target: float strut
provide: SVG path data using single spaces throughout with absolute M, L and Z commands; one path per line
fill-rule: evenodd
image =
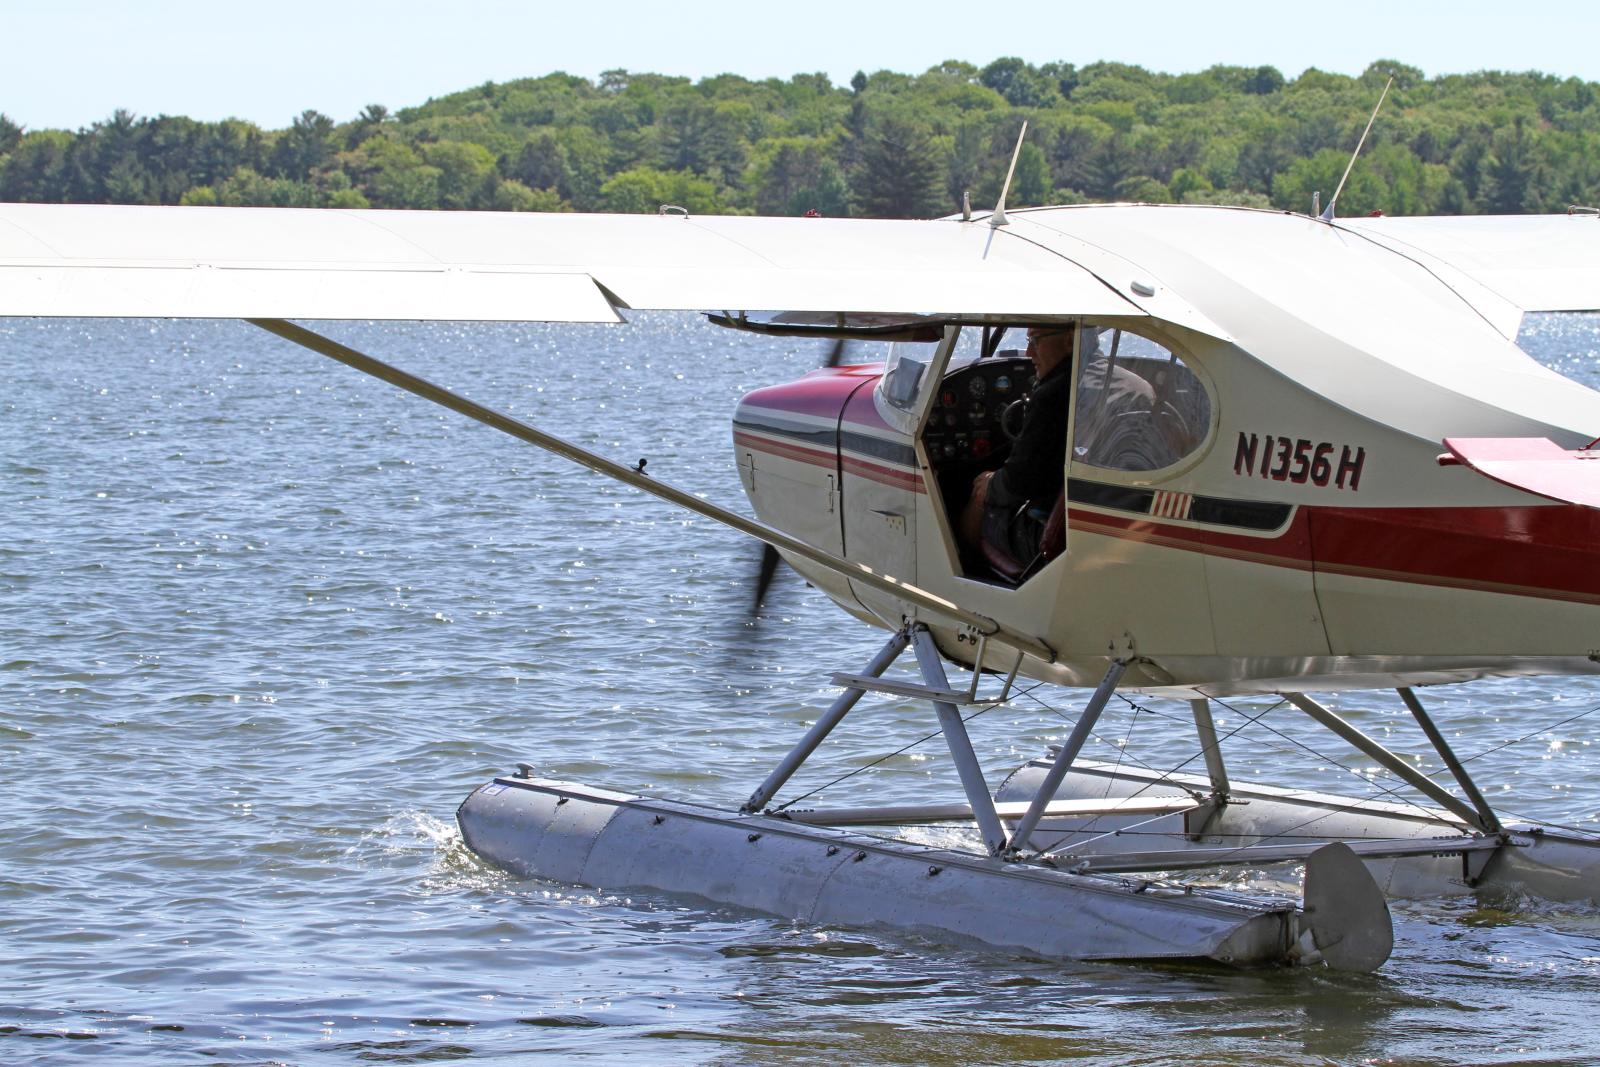
M 1006 845 L 1006 833 L 997 813 L 992 795 L 986 783 L 981 766 L 973 750 L 961 716 L 956 706 L 946 701 L 934 700 L 933 705 L 966 795 L 986 847 L 993 855 L 1002 852 Z M 949 685 L 940 654 L 931 635 L 925 626 L 918 624 L 912 630 L 912 642 L 926 686 L 936 690 L 948 691 Z
M 1397 691 L 1477 812 L 1485 830 L 1490 833 L 1499 833 L 1502 829 L 1498 819 L 1490 806 L 1410 687 L 1401 687 Z
M 1127 664 L 1124 660 L 1114 660 L 1094 692 L 1067 741 L 1058 750 L 1054 764 L 1046 775 L 1028 809 L 1012 834 L 1009 844 L 1009 851 L 1020 851 L 1025 848 L 1031 835 L 1089 736 L 1125 671 Z
M 1201 745 L 1214 799 L 1225 800 L 1229 792 L 1229 783 L 1208 699 L 1200 698 L 1189 701 Z
M 1451 794 L 1437 783 L 1408 764 L 1397 755 L 1329 709 L 1302 693 L 1282 693 L 1284 697 L 1325 727 L 1476 829 L 1492 833 L 1477 810 Z
M 778 791 L 809 757 L 860 699 L 865 690 L 857 687 L 846 687 L 740 809 L 742 813 L 752 813 L 764 809 Z M 863 676 L 874 678 L 881 676 L 905 648 L 910 640 L 906 630 L 902 629 L 894 634 L 867 666 Z

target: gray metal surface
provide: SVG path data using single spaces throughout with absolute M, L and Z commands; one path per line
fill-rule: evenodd
M 813 825 L 870 825 L 875 826 L 908 825 L 973 820 L 971 805 L 959 803 L 929 803 L 924 804 L 863 806 L 822 809 L 785 809 L 781 817 Z M 1147 815 L 1179 813 L 1199 808 L 1202 802 L 1187 798 L 1153 797 L 1149 798 L 1099 798 L 1053 801 L 1045 809 L 1046 817 L 1064 817 L 1103 814 L 1134 814 Z M 1003 819 L 1017 819 L 1028 811 L 1028 803 L 995 803 L 996 813 Z
M 1302 928 L 1293 905 L 1056 870 L 755 815 L 735 815 L 679 802 L 642 798 L 550 780 L 501 778 L 477 790 L 462 803 L 457 816 L 467 845 L 486 860 L 518 874 L 617 890 L 645 887 L 690 894 L 791 919 L 828 924 L 883 925 L 978 942 L 1051 958 L 1100 959 L 1207 959 L 1242 965 L 1296 963 Z
M 1213 855 L 1259 846 L 1264 851 L 1250 852 L 1264 865 L 1280 847 L 1283 862 L 1300 862 L 1305 848 L 1339 839 L 1351 845 L 1380 887 L 1390 898 L 1423 898 L 1477 894 L 1525 893 L 1552 901 L 1600 902 L 1600 837 L 1530 824 L 1510 826 L 1500 835 L 1479 835 L 1453 812 L 1306 790 L 1293 790 L 1236 779 L 1230 783 L 1230 801 L 1210 815 L 1200 833 L 1191 836 L 1186 814 L 1154 815 L 1130 812 L 1046 817 L 1033 836 L 1057 854 L 1091 860 L 1091 869 L 1115 870 L 1129 853 L 1166 851 L 1172 859 L 1131 859 L 1141 869 L 1182 870 L 1195 866 L 1177 859 L 1182 853 L 1212 851 Z M 1055 794 L 1056 802 L 1082 800 L 1104 805 L 1106 798 L 1129 797 L 1158 801 L 1203 796 L 1209 784 L 1206 776 L 1177 773 L 1164 774 L 1080 760 Z M 1051 764 L 1038 759 L 1018 769 L 996 790 L 1000 807 L 1032 797 Z M 1138 834 L 1118 834 L 1138 824 Z
M 1014 830 L 1009 845 L 1012 850 L 1019 851 L 1027 847 L 1032 833 L 1068 771 L 1077 757 L 1126 669 L 1126 662 L 1121 659 L 1112 662 L 1090 699 L 1067 741 L 1058 749 L 1053 763 L 1035 794 L 1028 809 Z
M 998 853 L 1007 844 L 1007 834 L 995 811 L 993 797 L 972 747 L 960 712 L 954 704 L 936 698 L 932 703 L 963 788 L 985 844 L 991 853 Z M 931 690 L 949 690 L 949 685 L 940 654 L 930 633 L 925 626 L 918 625 L 912 629 L 912 645 L 925 680 Z
M 1500 822 L 1487 801 L 1445 738 L 1410 687 L 1403 687 L 1396 690 L 1478 813 L 1481 826 L 1490 833 L 1500 831 Z
M 935 689 L 923 684 L 894 679 L 885 679 L 869 675 L 859 675 L 836 671 L 831 677 L 832 685 L 876 692 L 893 696 L 925 699 L 957 705 L 965 705 L 990 702 L 976 700 L 971 692 L 948 689 Z
M 1199 737 L 1203 756 L 1211 784 L 1213 797 L 1225 798 L 1229 790 L 1228 778 L 1208 699 L 1200 698 L 1189 701 Z
M 1074 870 L 1105 873 L 1166 871 L 1234 865 L 1256 865 L 1281 862 L 1303 862 L 1327 844 L 1319 841 L 1281 845 L 1260 845 L 1136 851 L 1089 857 L 1071 865 Z M 1359 858 L 1390 858 L 1410 856 L 1458 856 L 1475 852 L 1492 852 L 1502 847 L 1502 841 L 1493 837 L 1369 839 L 1343 842 Z M 1072 856 L 1060 857 L 1070 861 Z

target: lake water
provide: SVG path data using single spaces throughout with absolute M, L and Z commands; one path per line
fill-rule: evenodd
M 462 846 L 452 813 L 471 788 L 523 761 L 552 776 L 737 806 L 829 697 L 828 673 L 859 669 L 882 641 L 788 575 L 757 624 L 745 617 L 757 549 L 735 536 L 239 323 L 0 320 L 0 816 L 0 1063 L 409 1063 L 533 1059 L 680 1063 L 1592 1063 L 1600 1060 L 1600 909 L 1527 902 L 1397 904 L 1395 957 L 1375 976 L 1050 963 L 888 932 L 807 927 L 660 893 L 611 894 L 511 877 L 482 865 Z M 624 327 L 327 324 L 331 335 L 621 460 L 648 457 L 651 474 L 741 508 L 726 422 L 740 393 L 814 367 L 821 345 L 744 338 L 683 315 L 647 315 Z M 1553 678 L 1428 691 L 1425 698 L 1499 804 L 1522 815 L 1596 828 L 1600 822 L 1600 681 Z M 1276 710 L 1228 751 L 1235 777 L 1309 777 L 1339 790 L 1379 789 L 1360 760 Z M 807 790 L 887 756 L 934 728 L 924 706 L 865 701 L 784 795 Z M 974 741 L 993 778 L 1065 735 L 1076 695 L 1039 691 L 973 723 Z M 1089 755 L 1173 765 L 1190 751 L 1182 705 L 1118 700 Z M 938 739 L 888 759 L 825 796 L 901 800 L 959 794 Z M 1567 374 L 1600 382 L 1600 331 L 1587 321 L 1553 316 L 1529 327 L 1526 345 Z M 1392 693 L 1333 702 L 1405 751 L 1423 751 Z

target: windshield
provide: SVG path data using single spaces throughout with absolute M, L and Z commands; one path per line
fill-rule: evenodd
M 918 395 L 925 378 L 927 369 L 936 351 L 936 345 L 909 342 L 896 342 L 890 345 L 890 353 L 885 368 L 882 395 L 889 404 L 903 411 L 910 412 L 916 408 Z

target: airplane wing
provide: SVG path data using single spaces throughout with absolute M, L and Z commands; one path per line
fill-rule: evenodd
M 1357 231 L 1392 249 L 1415 257 L 1425 264 L 1459 273 L 1522 311 L 1600 311 L 1600 216 L 1576 213 L 1567 215 L 1517 216 L 1398 217 L 1338 219 L 1337 225 Z M 1455 280 L 1447 274 L 1440 274 L 1449 283 Z
M 920 588 L 728 511 L 623 464 L 611 461 L 287 320 L 292 318 L 618 322 L 618 308 L 856 312 L 1011 318 L 1145 314 L 1089 270 L 1026 240 L 974 223 L 716 217 L 518 214 L 0 204 L 0 316 L 238 318 L 643 491 L 667 500 L 1027 653 L 1051 660 L 1055 653 L 1039 640 Z
M 1092 273 L 1061 256 L 982 223 L 618 215 L 0 204 L 0 315 L 233 318 L 407 319 L 616 322 L 618 309 L 846 311 L 959 316 L 1141 315 L 1145 312 Z

